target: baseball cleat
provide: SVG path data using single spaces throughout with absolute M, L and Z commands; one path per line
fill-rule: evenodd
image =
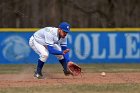
M 39 78 L 37 79 L 42 79 L 43 77 L 42 73 L 39 73 L 35 72 L 34 77 Z
M 64 71 L 64 75 L 67 76 L 71 75 L 72 74 L 68 71 L 66 71 L 62 70 Z

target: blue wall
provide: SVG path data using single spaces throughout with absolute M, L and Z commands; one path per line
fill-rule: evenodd
M 119 32 L 113 32 L 109 31 L 103 32 L 93 32 L 91 31 L 87 32 L 75 31 L 77 32 L 73 32 L 68 35 L 68 42 L 69 48 L 71 48 L 70 54 L 71 60 L 75 61 L 77 63 L 140 63 L 140 33 L 139 31 Z M 34 32 L 0 32 L 0 64 L 12 64 L 31 63 L 36 63 L 37 59 L 38 59 L 38 55 L 29 47 L 28 42 L 28 41 L 30 37 Z M 59 63 L 58 62 L 54 55 L 50 55 L 48 61 L 47 59 L 47 63 L 51 63 L 51 64 L 55 63 Z

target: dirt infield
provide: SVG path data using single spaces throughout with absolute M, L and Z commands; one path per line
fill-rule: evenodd
M 45 75 L 44 79 L 38 79 L 34 78 L 32 74 L 19 74 L 21 75 L 13 74 L 1 74 L 0 77 L 0 88 L 13 87 L 24 87 L 41 86 L 45 85 L 50 86 L 55 85 L 72 84 L 98 84 L 115 83 L 140 83 L 140 73 L 138 72 L 134 72 L 136 73 L 106 73 L 106 76 L 101 76 L 101 73 L 84 73 L 81 78 L 81 76 L 76 77 L 68 76 L 64 76 L 63 73 L 49 74 Z

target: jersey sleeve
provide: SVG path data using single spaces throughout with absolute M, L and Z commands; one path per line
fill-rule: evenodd
M 55 49 L 51 46 L 48 45 L 48 47 L 47 45 L 49 53 L 57 55 L 62 55 L 63 53 L 63 52 Z
M 67 46 L 67 35 L 65 38 L 61 38 L 61 40 L 60 45 L 63 46 Z

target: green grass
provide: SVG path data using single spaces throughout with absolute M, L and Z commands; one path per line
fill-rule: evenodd
M 115 73 L 120 72 L 139 72 L 140 70 L 140 64 L 80 64 L 80 65 L 82 68 L 84 72 L 90 72 L 88 73 L 96 72 L 100 72 L 104 71 L 109 72 L 114 72 L 112 73 L 117 72 Z M 21 71 L 27 70 L 30 72 L 28 73 L 32 73 L 35 69 L 36 67 L 35 63 L 34 65 L 32 64 L 22 64 L 14 65 L 16 64 L 12 65 L 6 65 L 2 64 L 1 66 L 0 64 L 0 74 L 8 74 L 8 73 L 12 74 L 21 73 Z M 45 64 L 45 67 L 44 65 L 43 71 L 47 72 L 45 71 L 47 71 L 55 73 L 62 73 L 62 68 L 60 64 Z
M 100 72 L 104 71 L 109 72 L 114 72 L 112 73 L 117 72 L 139 72 L 140 70 L 140 64 L 91 64 L 93 65 L 89 64 L 83 65 L 85 64 L 81 65 L 86 72 Z

